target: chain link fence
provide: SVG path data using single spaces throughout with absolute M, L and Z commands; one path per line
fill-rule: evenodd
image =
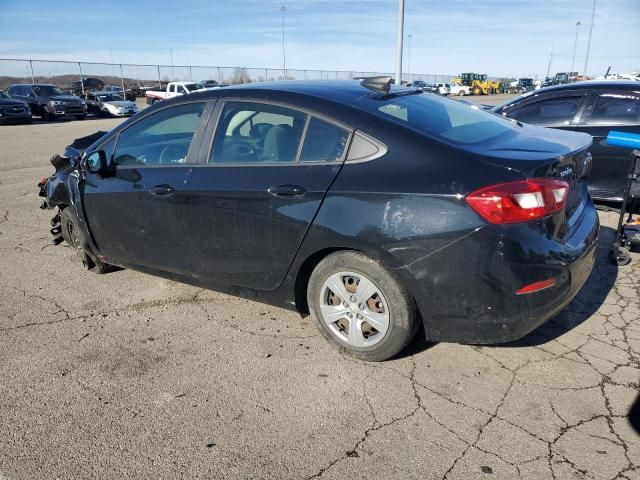
M 6 89 L 9 85 L 19 83 L 43 83 L 52 84 L 64 90 L 82 93 L 86 90 L 95 90 L 114 85 L 125 90 L 163 87 L 169 81 L 189 81 L 214 80 L 222 84 L 234 84 L 282 80 L 344 80 L 362 77 L 384 75 L 395 76 L 391 73 L 379 72 L 283 69 L 238 67 L 210 66 L 119 64 L 88 62 L 58 61 L 27 59 L 0 59 L 0 90 Z M 403 75 L 402 81 L 412 82 L 420 79 L 427 83 L 449 82 L 453 75 L 408 73 Z

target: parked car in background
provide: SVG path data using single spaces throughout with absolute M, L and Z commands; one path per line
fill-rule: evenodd
M 535 89 L 534 81 L 530 78 L 520 78 L 517 80 L 509 83 L 506 89 L 505 93 L 514 94 L 521 94 L 529 92 Z
M 454 82 L 446 85 L 449 85 L 449 91 L 450 95 L 457 96 L 462 96 L 471 95 L 472 91 L 470 86 L 463 85 L 459 83 Z
M 137 88 L 133 90 L 131 89 L 123 90 L 121 86 L 113 85 L 108 85 L 98 91 L 104 92 L 108 92 L 116 94 L 126 100 L 134 102 L 137 96 Z
M 627 175 L 631 168 L 629 151 L 621 148 L 607 145 L 606 138 L 609 131 L 613 130 L 640 134 L 640 83 L 633 81 L 601 80 L 603 81 L 588 81 L 566 84 L 543 88 L 520 96 L 492 109 L 494 113 L 512 118 L 525 123 L 569 131 L 583 132 L 592 135 L 594 142 L 591 150 L 593 165 L 589 180 L 589 192 L 595 200 L 618 202 L 622 201 Z
M 91 92 L 86 95 L 86 100 L 88 111 L 91 113 L 99 115 L 106 115 L 120 117 L 129 116 L 133 115 L 139 111 L 136 103 L 132 101 L 124 100 L 120 95 L 107 91 L 101 92 Z
M 166 85 L 166 90 L 147 90 L 145 93 L 147 104 L 152 104 L 158 101 L 191 93 L 204 88 L 199 83 L 189 82 L 171 82 Z
M 199 89 L 208 88 L 220 87 L 221 85 L 215 80 L 202 80 L 197 82 Z
M 56 162 L 58 171 L 43 186 L 48 207 L 59 207 L 62 233 L 88 266 L 104 272 L 110 263 L 310 313 L 324 337 L 339 350 L 364 360 L 384 360 L 398 353 L 413 339 L 421 320 L 428 340 L 491 343 L 518 339 L 560 311 L 576 295 L 592 269 L 599 220 L 585 188 L 591 136 L 519 124 L 463 103 L 390 84 L 378 76 L 370 81 L 288 81 L 234 86 L 177 97 L 145 109 L 90 145 L 78 162 Z
M 445 83 L 433 83 L 431 87 L 431 91 L 432 93 L 436 93 L 442 95 L 449 95 L 451 91 L 450 88 L 449 84 Z
M 45 120 L 52 120 L 66 116 L 73 116 L 80 120 L 85 118 L 87 113 L 87 107 L 85 102 L 80 97 L 73 95 L 65 95 L 58 88 L 53 85 L 45 84 L 15 84 L 8 87 L 6 93 L 13 98 L 26 102 L 30 107 L 32 113 L 39 116 Z
M 29 105 L 25 102 L 17 99 L 14 99 L 4 92 L 0 90 L 0 124 L 19 123 L 32 123 L 32 117 Z
M 408 86 L 414 88 L 419 88 L 423 90 L 428 89 L 429 85 L 425 82 L 421 80 L 416 80 L 411 83 L 406 86 Z

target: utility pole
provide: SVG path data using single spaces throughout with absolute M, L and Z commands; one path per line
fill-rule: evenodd
M 593 0 L 593 4 L 591 20 L 589 33 L 586 53 L 584 67 L 583 71 L 583 75 L 587 76 L 588 57 L 589 59 L 590 47 L 591 41 L 595 14 L 596 4 L 596 0 Z
M 395 84 L 401 84 L 402 70 L 403 39 L 404 17 L 404 8 L 405 0 L 398 0 L 398 22 L 397 41 L 396 64 L 396 73 Z
M 579 20 L 576 24 L 576 32 L 574 44 L 573 54 L 571 67 L 570 72 L 573 72 L 574 70 L 575 59 L 576 53 L 577 44 L 578 36 L 579 29 L 581 25 L 581 23 Z
M 552 46 L 549 60 L 548 65 L 547 71 L 546 73 L 546 77 L 549 77 L 550 73 L 551 65 L 553 57 L 554 48 L 554 44 L 552 42 Z
M 171 71 L 171 81 L 175 81 L 174 68 L 173 53 L 173 49 L 170 49 L 170 53 Z
M 286 62 L 285 39 L 285 16 L 286 8 L 283 4 L 280 8 L 281 13 L 282 29 L 282 50 L 283 72 L 283 79 L 286 79 L 287 75 L 286 70 Z
M 408 34 L 408 51 L 407 72 L 407 79 L 409 82 L 413 80 L 410 78 L 411 72 L 411 48 L 412 34 Z

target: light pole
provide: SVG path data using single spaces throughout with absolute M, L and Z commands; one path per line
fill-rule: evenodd
M 588 57 L 589 59 L 590 45 L 591 41 L 594 22 L 596 4 L 596 0 L 593 0 L 592 14 L 591 19 L 589 33 L 586 53 L 584 67 L 583 71 L 583 75 L 587 76 Z
M 407 71 L 407 81 L 410 82 L 413 80 L 410 78 L 411 72 L 411 48 L 412 34 L 408 34 L 408 50 Z
M 401 84 L 402 70 L 403 37 L 404 17 L 404 0 L 398 0 L 398 22 L 397 41 L 396 76 L 395 80 L 395 84 Z
M 577 43 L 579 30 L 581 23 L 579 20 L 576 24 L 576 32 L 574 44 L 573 54 L 571 67 L 570 72 L 574 72 L 574 68 L 575 60 Z
M 285 16 L 286 8 L 283 4 L 280 8 L 280 9 L 282 16 L 282 48 L 283 70 L 283 79 L 286 79 L 286 61 L 285 38 Z
M 174 69 L 173 54 L 173 49 L 170 49 L 170 53 L 171 71 L 171 77 L 172 77 L 171 81 L 175 81 Z
M 554 43 L 552 43 L 552 46 L 547 69 L 546 77 L 549 77 L 550 73 L 550 70 L 554 53 Z

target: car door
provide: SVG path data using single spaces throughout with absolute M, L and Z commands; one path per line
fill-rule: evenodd
M 212 107 L 205 102 L 190 102 L 168 107 L 143 116 L 100 146 L 110 160 L 110 168 L 101 174 L 86 173 L 82 194 L 86 220 L 93 240 L 102 256 L 113 263 L 142 266 L 177 273 L 187 272 L 188 266 L 181 216 L 181 210 L 184 200 L 182 189 L 197 155 L 193 145 L 198 145 Z
M 276 104 L 236 100 L 218 104 L 200 152 L 200 164 L 194 167 L 184 189 L 185 203 L 184 216 L 185 238 L 189 245 L 192 273 L 197 277 L 208 281 L 265 290 L 275 289 L 280 285 L 330 185 L 340 170 L 351 133 L 345 126 L 298 109 Z
M 629 150 L 607 145 L 606 138 L 611 130 L 640 134 L 640 87 L 637 91 L 611 90 L 594 90 L 588 105 L 576 130 L 591 134 L 594 142 L 591 150 L 593 159 L 590 181 L 590 193 L 595 199 L 610 200 L 622 200 L 627 176 L 631 166 L 631 158 Z

